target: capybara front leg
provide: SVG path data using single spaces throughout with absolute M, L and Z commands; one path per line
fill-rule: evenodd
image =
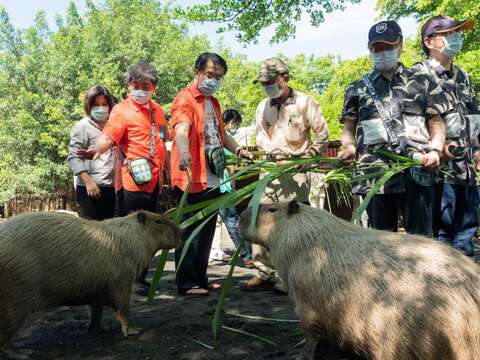
M 129 287 L 128 291 L 118 291 L 114 296 L 114 303 L 113 307 L 115 312 L 115 316 L 117 320 L 120 324 L 122 333 L 125 338 L 129 335 L 135 335 L 140 334 L 141 328 L 136 328 L 131 326 L 128 319 L 129 312 L 129 308 L 130 294 L 131 290 Z
M 315 352 L 317 345 L 319 341 L 319 337 L 318 334 L 314 331 L 308 328 L 304 327 L 302 327 L 304 334 L 305 340 L 305 344 L 302 351 L 303 359 L 306 360 L 314 360 L 315 358 Z
M 103 305 L 99 304 L 93 304 L 89 306 L 90 316 L 90 320 L 88 330 L 94 332 L 99 332 L 104 331 L 103 326 L 102 328 L 102 323 Z

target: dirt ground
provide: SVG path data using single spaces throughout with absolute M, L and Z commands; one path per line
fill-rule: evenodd
M 277 345 L 272 345 L 253 338 L 222 329 L 220 340 L 214 350 L 206 347 L 202 343 L 210 347 L 214 346 L 211 333 L 211 321 L 219 293 L 213 293 L 208 297 L 192 299 L 180 296 L 176 293 L 173 269 L 173 262 L 169 259 L 164 277 L 161 283 L 154 302 L 151 306 L 147 305 L 144 297 L 133 295 L 131 302 L 131 320 L 134 325 L 143 329 L 140 335 L 122 339 L 118 323 L 113 318 L 111 309 L 106 310 L 104 321 L 107 331 L 98 335 L 86 332 L 88 320 L 86 307 L 63 307 L 41 315 L 27 325 L 15 339 L 15 344 L 20 350 L 27 349 L 34 351 L 32 359 L 100 359 L 104 360 L 117 359 L 137 359 L 226 360 L 295 359 L 299 356 L 301 347 L 294 348 L 302 339 L 298 323 L 276 322 L 247 319 L 225 314 L 223 325 L 265 337 Z M 279 319 L 296 319 L 292 305 L 287 296 L 277 295 L 271 291 L 253 292 L 242 291 L 238 285 L 239 280 L 249 278 L 255 271 L 237 267 L 234 276 L 232 287 L 225 304 L 225 311 L 240 314 Z M 317 349 L 317 359 L 328 360 L 353 359 L 353 357 L 324 342 Z M 227 275 L 229 267 L 226 263 L 216 262 L 209 267 L 209 279 L 222 281 Z

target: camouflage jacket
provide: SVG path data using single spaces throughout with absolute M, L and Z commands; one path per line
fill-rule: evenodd
M 451 104 L 452 110 L 443 117 L 447 128 L 447 139 L 453 140 L 460 144 L 465 150 L 462 156 L 456 159 L 443 163 L 440 169 L 451 175 L 442 175 L 441 180 L 447 183 L 462 185 L 466 184 L 474 186 L 480 184 L 474 165 L 473 158 L 473 152 L 478 144 L 478 136 L 480 132 L 480 115 L 479 108 L 474 89 L 470 82 L 467 74 L 457 66 L 453 65 L 451 71 L 444 68 L 439 62 L 434 59 L 429 59 L 421 63 L 414 64 L 414 69 L 423 69 L 429 72 L 442 88 L 448 100 Z
M 399 63 L 392 80 L 386 79 L 378 70 L 373 70 L 368 76 L 384 106 L 394 121 L 394 128 L 397 133 L 405 135 L 414 143 L 426 145 L 429 141 L 428 120 L 433 117 L 441 115 L 449 111 L 451 107 L 440 87 L 429 73 L 424 70 L 406 68 L 403 64 Z M 388 144 L 388 137 L 384 124 L 369 92 L 363 80 L 359 78 L 346 88 L 341 120 L 342 124 L 346 119 L 355 120 L 357 127 L 357 149 L 358 159 L 361 164 L 377 163 L 382 164 L 389 161 L 375 153 L 375 148 L 382 147 Z M 398 174 L 393 177 L 380 189 L 378 193 L 400 193 L 405 192 L 405 174 Z M 367 193 L 377 178 L 368 180 L 358 180 L 358 176 L 366 175 L 366 170 L 356 172 L 354 179 L 353 193 L 362 194 Z M 368 172 L 375 172 L 380 169 L 372 169 Z

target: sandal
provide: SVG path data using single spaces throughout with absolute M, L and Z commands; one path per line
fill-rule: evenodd
M 200 287 L 196 286 L 189 289 L 179 289 L 178 291 L 180 295 L 192 297 L 202 297 L 207 296 L 209 295 L 209 291 Z

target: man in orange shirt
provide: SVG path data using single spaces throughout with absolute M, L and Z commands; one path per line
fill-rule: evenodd
M 222 162 L 216 160 L 223 155 L 223 146 L 239 157 L 251 158 L 252 156 L 247 150 L 239 146 L 225 131 L 220 106 L 216 98 L 212 96 L 219 88 L 222 79 L 227 71 L 227 65 L 224 59 L 215 53 L 203 53 L 197 59 L 195 65 L 195 78 L 189 86 L 181 90 L 172 103 L 171 112 L 171 124 L 174 135 L 174 140 L 171 152 L 171 179 L 177 199 L 181 198 L 189 181 L 186 169 L 191 168 L 192 182 L 187 202 L 190 205 L 220 196 L 219 186 L 224 169 L 217 165 Z M 204 296 L 209 294 L 208 290 L 217 290 L 221 285 L 214 283 L 209 284 L 206 273 L 211 246 L 215 230 L 216 216 L 213 216 L 192 242 L 182 264 L 176 273 L 176 277 L 178 292 L 183 295 L 194 296 Z M 184 240 L 188 239 L 195 225 L 184 232 Z M 178 266 L 182 249 L 177 249 L 176 254 L 176 262 Z M 193 214 L 186 214 L 187 218 Z
M 162 107 L 151 99 L 156 89 L 157 79 L 157 73 L 153 66 L 144 62 L 139 62 L 128 69 L 126 76 L 126 81 L 128 85 L 128 97 L 113 108 L 110 117 L 96 146 L 94 159 L 116 144 L 119 148 L 122 166 L 115 169 L 121 180 L 122 186 L 120 197 L 120 215 L 124 216 L 131 212 L 142 209 L 155 212 L 157 207 L 159 189 L 163 182 L 163 170 L 166 158 L 166 151 L 165 142 L 169 137 L 166 119 Z M 150 284 L 144 279 L 149 269 L 145 269 L 144 274 L 136 281 L 144 287 L 136 290 L 143 293 L 147 291 Z M 91 152 L 83 150 L 87 157 Z

